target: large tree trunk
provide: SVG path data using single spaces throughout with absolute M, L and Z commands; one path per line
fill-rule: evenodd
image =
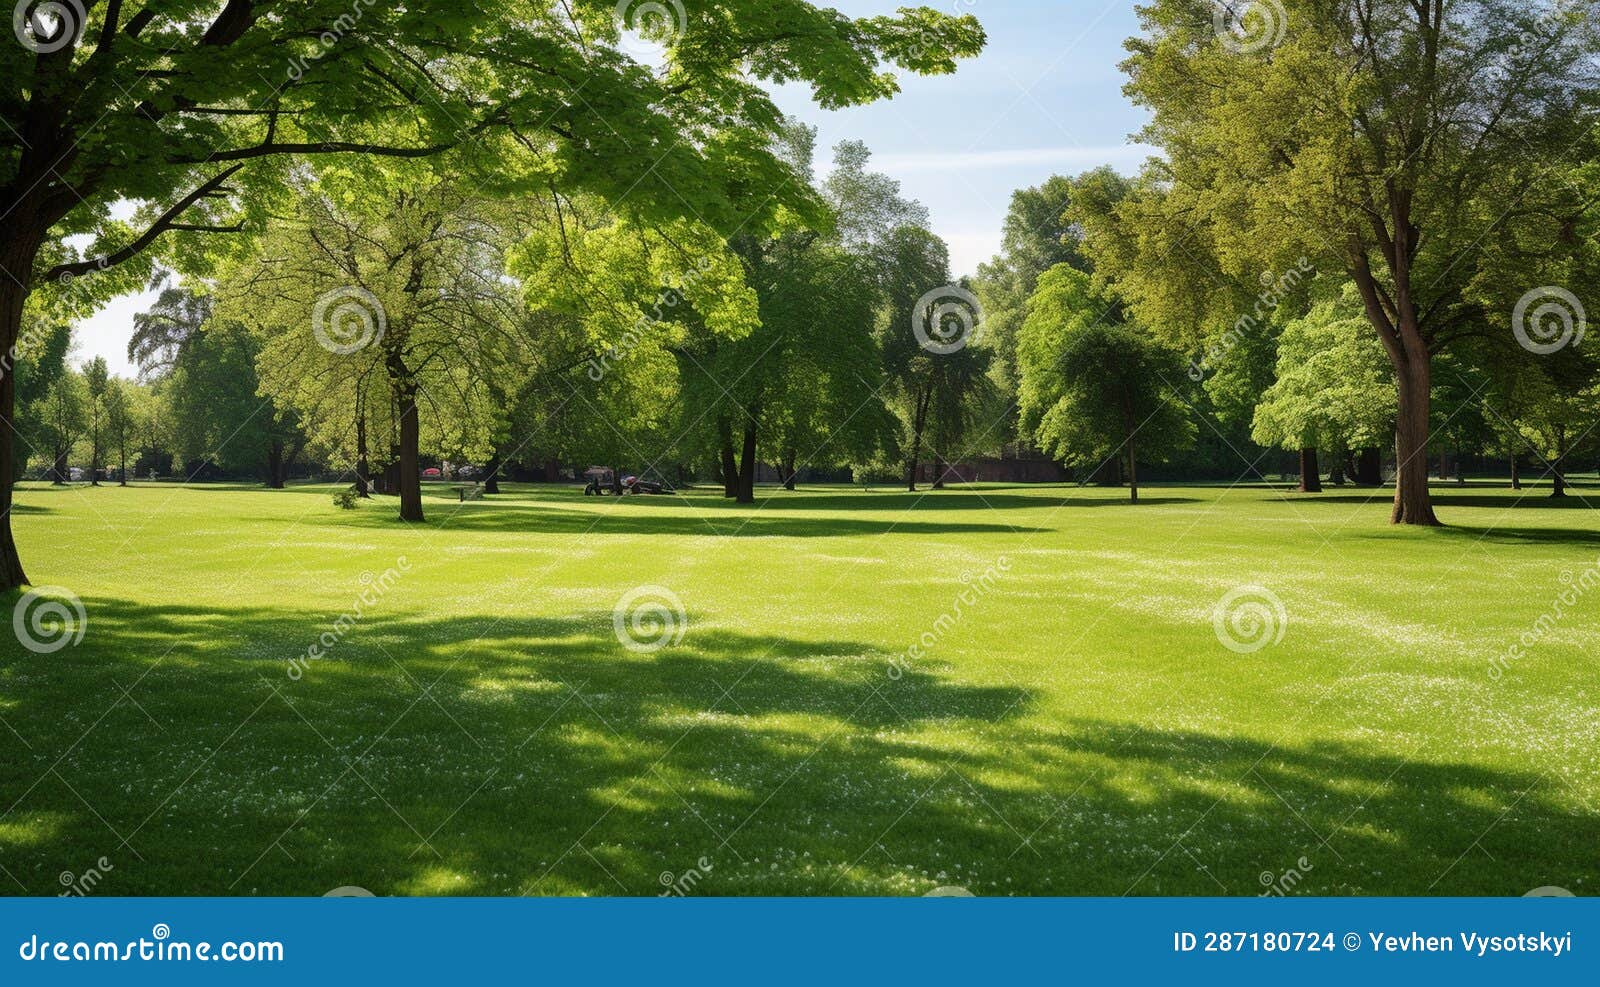
M 1552 498 L 1566 498 L 1566 481 L 1564 475 L 1564 465 L 1567 454 L 1567 441 L 1565 427 L 1558 425 L 1556 430 L 1557 438 L 1557 457 L 1552 465 L 1553 483 Z
M 281 440 L 274 438 L 269 441 L 267 452 L 266 471 L 266 485 L 272 489 L 283 489 L 285 485 L 283 480 L 284 470 L 284 447 Z
M 498 474 L 500 470 L 501 460 L 498 450 L 496 450 L 485 467 L 485 475 L 482 485 L 484 494 L 497 494 L 501 492 L 498 483 Z
M 367 442 L 365 412 L 357 415 L 356 426 L 357 448 L 356 475 L 356 493 L 359 498 L 370 498 L 371 481 Z
M 14 480 L 17 470 L 16 430 L 14 425 L 15 373 L 0 374 L 0 593 L 20 587 L 28 582 L 14 543 L 11 526 Z M 17 283 L 26 284 L 31 275 L 32 255 L 30 251 L 26 267 L 19 265 L 9 249 L 0 262 L 0 317 L 0 351 L 12 353 L 19 332 L 26 291 Z
M 1354 474 L 1356 483 L 1368 486 L 1382 486 L 1382 454 L 1379 448 L 1367 448 L 1360 451 L 1356 458 Z
M 396 383 L 399 408 L 399 429 L 398 490 L 400 498 L 400 519 L 419 523 L 424 520 L 420 482 L 419 446 L 420 440 L 419 412 L 416 401 L 417 385 L 402 375 Z
M 935 472 L 933 481 L 932 488 L 939 491 L 945 487 L 945 476 L 948 466 L 941 453 L 935 452 L 932 457 Z
M 66 210 L 46 211 L 39 200 L 56 182 L 50 172 L 61 149 L 47 146 L 46 134 L 34 132 L 37 127 L 25 127 L 35 139 L 28 142 L 9 192 L 26 189 L 20 199 L 6 202 L 7 216 L 0 223 L 0 353 L 15 354 L 22 324 L 24 307 L 33 279 L 36 258 L 46 233 Z M 18 438 L 15 416 L 15 374 L 0 374 L 0 592 L 12 590 L 28 583 L 14 540 L 11 527 L 14 487 L 21 455 L 16 445 Z
M 1440 525 L 1433 509 L 1429 489 L 1427 446 L 1429 426 L 1431 371 L 1426 354 L 1418 358 L 1410 358 L 1397 368 L 1399 404 L 1396 434 L 1396 487 L 1391 517 L 1391 523 L 1430 526 Z
M 1321 493 L 1322 489 L 1317 451 L 1315 447 L 1302 447 L 1299 452 L 1299 492 L 1314 493 Z
M 119 446 L 119 485 L 124 487 L 128 485 L 127 476 L 127 466 L 126 445 L 124 444 Z
M 747 420 L 744 431 L 738 480 L 737 502 L 748 504 L 754 502 L 753 488 L 757 466 L 756 456 L 757 452 L 757 425 L 753 415 Z
M 1511 489 L 1519 492 L 1522 488 L 1520 473 L 1519 453 L 1513 452 L 1510 457 L 1510 473 Z
M 909 453 L 907 468 L 907 491 L 915 493 L 923 432 L 925 427 L 928 406 L 931 401 L 931 386 L 927 393 L 918 396 L 913 414 L 911 447 Z
M 66 485 L 70 479 L 69 447 L 58 446 L 55 451 L 54 460 L 51 470 L 52 483 L 56 485 Z
M 1131 397 L 1125 390 L 1123 405 L 1126 435 L 1125 443 L 1131 504 L 1138 504 L 1138 485 L 1136 447 L 1136 438 L 1138 427 Z
M 783 488 L 790 491 L 796 490 L 796 469 L 797 451 L 791 447 L 785 454 L 781 468 L 783 473 Z
M 737 498 L 739 491 L 739 476 L 731 434 L 731 425 L 725 418 L 718 421 L 720 446 L 719 455 L 725 498 Z
M 1139 503 L 1139 494 L 1135 439 L 1135 431 L 1129 431 L 1127 446 L 1127 461 L 1130 492 L 1130 503 L 1135 504 Z

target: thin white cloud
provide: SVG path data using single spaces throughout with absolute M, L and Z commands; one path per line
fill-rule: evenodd
M 1108 164 L 1120 169 L 1135 167 L 1157 152 L 1153 147 L 1135 144 L 1105 146 L 1026 148 L 960 152 L 887 153 L 872 157 L 872 166 L 887 172 L 940 171 L 1057 165 L 1086 169 Z

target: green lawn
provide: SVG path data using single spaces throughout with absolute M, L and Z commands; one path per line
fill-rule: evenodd
M 1385 495 L 1347 488 L 1312 497 L 1259 488 L 1162 487 L 1131 508 L 1118 490 L 986 486 L 916 495 L 840 488 L 775 494 L 753 509 L 701 490 L 682 498 L 586 499 L 570 488 L 524 487 L 466 506 L 436 487 L 424 527 L 392 521 L 392 501 L 340 512 L 324 488 L 23 486 L 15 524 L 31 577 L 81 596 L 88 623 L 82 643 L 41 656 L 6 635 L 0 685 L 0 883 L 9 893 L 51 894 L 105 857 L 99 894 L 317 894 L 347 884 L 386 894 L 658 894 L 671 882 L 695 894 L 919 894 L 950 884 L 981 894 L 1255 894 L 1293 868 L 1294 893 L 1516 895 L 1549 884 L 1592 895 L 1600 886 L 1600 588 L 1600 521 L 1579 498 L 1555 509 L 1541 490 L 1521 501 L 1499 488 L 1438 488 L 1446 530 L 1392 530 Z M 670 589 L 686 610 L 681 640 L 649 653 L 624 648 L 612 621 L 619 598 L 640 585 Z M 1281 599 L 1286 618 L 1253 653 L 1224 648 L 1212 618 L 1226 593 L 1254 583 Z M 1538 640 L 1497 679 L 1492 662 L 1526 632 Z M 328 655 L 289 673 L 323 634 Z

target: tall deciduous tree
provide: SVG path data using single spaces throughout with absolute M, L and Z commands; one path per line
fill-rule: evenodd
M 95 356 L 84 366 L 83 373 L 87 399 L 85 408 L 86 420 L 85 432 L 89 450 L 89 475 L 92 486 L 99 486 L 99 474 L 103 461 L 107 436 L 107 414 L 106 403 L 111 385 L 111 380 L 104 356 Z
M 119 378 L 110 378 L 103 401 L 107 448 L 117 453 L 118 475 L 119 486 L 127 486 L 128 450 L 135 438 L 137 404 L 140 399 L 138 386 L 129 381 Z
M 88 394 L 83 375 L 72 368 L 57 376 L 37 406 L 38 433 L 43 440 L 42 451 L 48 455 L 50 477 L 55 484 L 64 484 L 70 481 L 70 459 L 80 442 L 87 424 Z
M 529 151 L 528 167 L 506 170 L 589 190 L 659 219 L 695 211 L 728 233 L 745 223 L 763 224 L 791 203 L 786 172 L 765 146 L 780 117 L 761 83 L 804 79 L 823 106 L 847 106 L 893 95 L 897 83 L 885 63 L 915 72 L 945 73 L 984 44 L 977 21 L 922 8 L 855 20 L 800 0 L 761 0 L 672 6 L 673 17 L 628 25 L 611 0 L 580 0 L 554 5 L 523 0 L 389 5 L 323 0 L 286 4 L 227 0 L 203 8 L 146 0 L 54 5 L 64 17 L 34 16 L 36 7 L 17 7 L 19 43 L 0 46 L 0 201 L 8 213 L 0 238 L 0 351 L 15 344 L 30 294 L 60 295 L 62 278 L 75 278 L 67 304 L 82 307 L 137 286 L 150 271 L 150 247 L 165 246 L 164 234 L 236 230 L 242 218 L 255 220 L 266 197 L 239 193 L 279 183 L 287 158 L 335 155 L 422 157 L 472 139 L 488 154 Z M 0 591 L 27 581 L 10 532 L 14 380 L 7 374 L 0 386 Z M 665 44 L 665 67 L 644 66 L 620 52 L 618 41 L 630 26 Z M 109 206 L 124 199 L 144 203 L 136 224 L 114 219 Z M 69 238 L 86 233 L 94 241 L 84 254 L 73 249 Z
M 1138 462 L 1141 456 L 1155 460 L 1192 442 L 1196 430 L 1184 400 L 1175 390 L 1183 379 L 1180 361 L 1144 331 L 1121 321 L 1121 304 L 1094 287 L 1089 276 L 1067 265 L 1059 265 L 1040 277 L 1018 340 L 1021 420 L 1039 445 L 1062 460 L 1096 469 L 1107 460 L 1120 459 L 1126 467 L 1132 503 L 1138 501 Z
M 1396 523 L 1437 524 L 1427 485 L 1432 357 L 1470 335 L 1503 324 L 1474 303 L 1486 243 L 1517 239 L 1526 228 L 1576 223 L 1589 203 L 1556 164 L 1593 121 L 1592 80 L 1598 22 L 1591 3 L 1511 0 L 1281 0 L 1236 24 L 1208 0 L 1156 0 L 1140 10 L 1147 35 L 1130 41 L 1128 94 L 1154 114 L 1143 138 L 1167 152 L 1144 181 L 1157 195 L 1137 196 L 1120 208 L 1126 236 L 1099 244 L 1126 260 L 1121 285 L 1143 320 L 1154 327 L 1207 291 L 1184 246 L 1195 239 L 1224 275 L 1246 282 L 1264 272 L 1289 270 L 1303 256 L 1320 270 L 1341 270 L 1357 286 L 1369 324 L 1384 348 L 1397 379 L 1396 487 L 1392 517 Z M 1576 250 L 1557 238 L 1547 250 Z
M 1316 455 L 1319 450 L 1328 456 L 1336 469 L 1341 469 L 1347 452 L 1377 445 L 1379 437 L 1392 432 L 1395 406 L 1394 376 L 1379 342 L 1371 332 L 1354 298 L 1344 304 L 1322 303 L 1303 318 L 1288 322 L 1278 339 L 1276 377 L 1255 407 L 1252 436 L 1259 444 L 1301 451 L 1301 490 L 1312 493 L 1320 489 Z

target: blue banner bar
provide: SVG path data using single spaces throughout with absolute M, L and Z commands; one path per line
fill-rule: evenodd
M 1293 976 L 1297 984 L 1448 976 L 1451 983 L 1506 983 L 1506 978 L 1549 977 L 1564 983 L 1593 983 L 1600 972 L 1600 904 L 1594 898 L 1438 899 L 995 899 L 964 897 L 904 899 L 453 899 L 351 897 L 312 899 L 0 899 L 0 983 L 203 982 L 349 977 L 380 983 L 452 982 L 465 976 L 512 977 L 520 982 L 793 983 L 998 983 L 1119 978 L 1233 982 L 1250 975 Z

